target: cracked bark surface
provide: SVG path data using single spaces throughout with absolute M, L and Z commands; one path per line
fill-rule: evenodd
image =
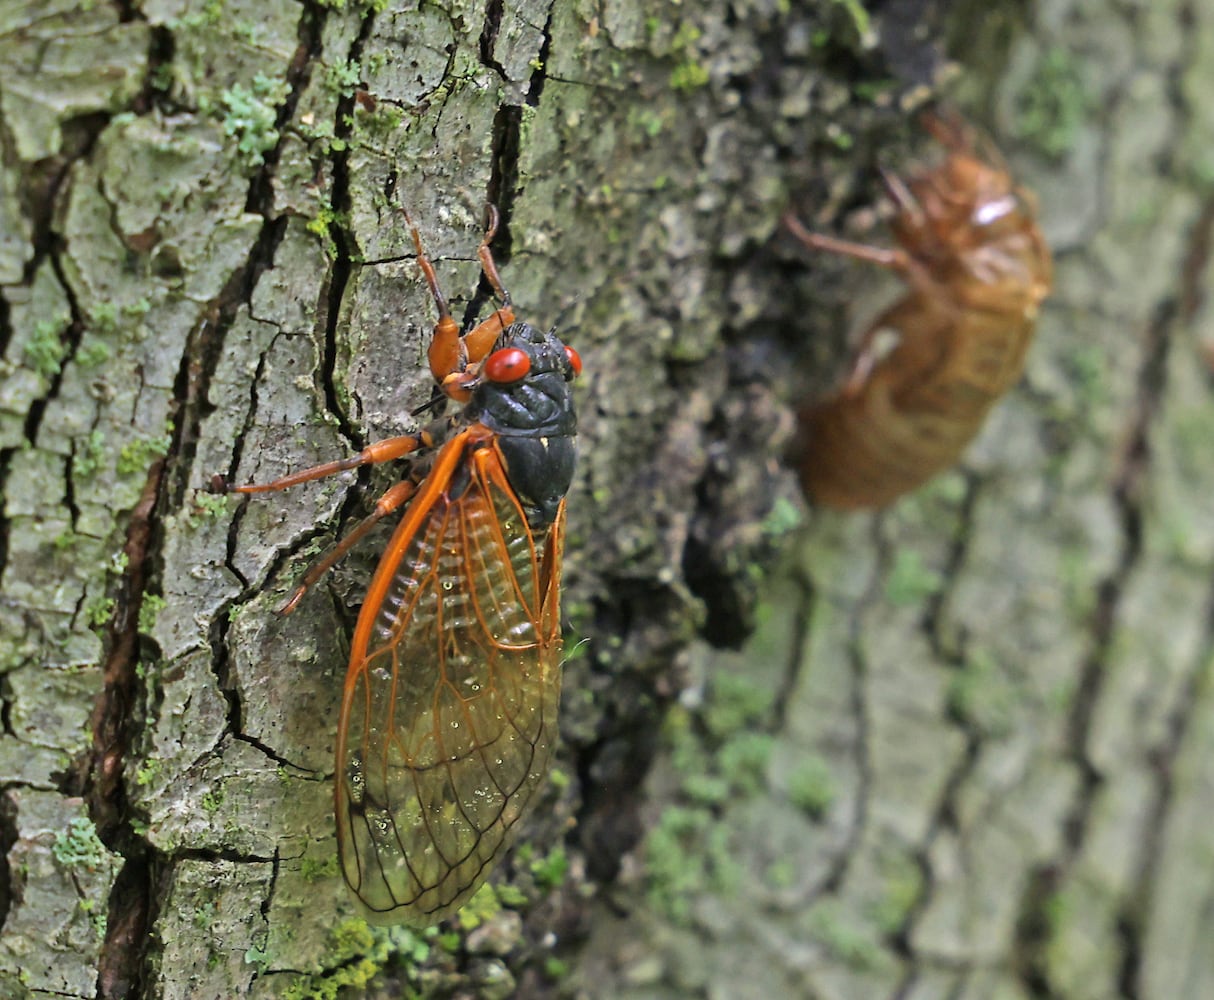
M 1067 0 L 1044 4 L 1009 50 L 1010 20 L 908 0 L 886 2 L 869 30 L 848 4 L 575 2 L 355 3 L 10 0 L 0 11 L 0 994 L 20 997 L 310 997 L 346 984 L 349 995 L 671 997 L 1166 997 L 1214 994 L 1210 860 L 1204 824 L 1212 793 L 1210 464 L 1209 241 L 1213 17 L 1192 2 L 1113 7 Z M 286 620 L 272 614 L 313 556 L 354 523 L 392 479 L 391 470 L 314 483 L 246 504 L 205 495 L 212 474 L 262 481 L 415 427 L 409 411 L 430 397 L 423 356 L 434 315 L 402 220 L 384 191 L 391 180 L 417 222 L 457 316 L 472 305 L 483 201 L 503 210 L 497 260 L 522 318 L 559 327 L 583 355 L 581 466 L 570 500 L 565 615 L 569 622 L 560 770 L 501 877 L 513 887 L 456 938 L 361 930 L 333 866 L 331 758 L 348 631 L 378 551 L 368 539 Z M 947 28 L 974 49 L 965 106 L 985 108 L 1020 174 L 1038 191 L 1060 271 L 1022 386 L 996 413 L 962 470 L 880 517 L 812 514 L 756 608 L 756 566 L 799 503 L 779 465 L 789 395 L 829 386 L 841 359 L 844 301 L 871 298 L 871 276 L 801 256 L 776 235 L 790 197 L 821 227 L 871 201 L 874 163 L 895 165 L 916 136 L 877 81 L 930 79 Z M 712 651 L 743 639 L 756 618 L 762 627 L 740 655 Z

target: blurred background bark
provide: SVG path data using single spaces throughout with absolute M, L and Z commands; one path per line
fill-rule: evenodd
M 739 2 L 203 0 L 80 3 L 0 2 L 0 783 L 0 995 L 22 997 L 392 996 L 1166 998 L 1214 995 L 1214 861 L 1205 821 L 1214 798 L 1212 404 L 1209 234 L 1214 215 L 1214 14 L 1193 3 Z M 242 504 L 203 491 L 213 473 L 261 481 L 408 429 L 431 388 L 423 357 L 434 315 L 389 183 L 419 224 L 457 316 L 473 303 L 483 202 L 497 203 L 505 221 L 494 251 L 522 318 L 558 328 L 583 353 L 581 466 L 568 509 L 564 746 L 555 777 L 492 891 L 443 932 L 370 931 L 356 918 L 334 865 L 330 763 L 348 632 L 379 549 L 370 539 L 284 620 L 272 614 L 310 559 L 362 515 L 393 476 L 385 469 Z M 804 254 L 777 226 L 790 204 L 809 225 L 880 243 L 877 172 L 932 155 L 913 110 L 940 92 L 992 135 L 1039 202 L 1058 271 L 1023 382 L 997 410 L 960 468 L 880 515 L 812 512 L 780 463 L 795 401 L 829 389 L 845 366 L 847 333 L 897 291 L 867 268 Z

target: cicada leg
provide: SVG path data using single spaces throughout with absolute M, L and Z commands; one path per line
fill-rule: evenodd
M 212 491 L 250 494 L 279 491 L 293 486 L 366 465 L 399 459 L 423 447 L 431 447 L 435 440 L 427 430 L 418 435 L 402 435 L 374 443 L 356 455 L 307 468 L 264 484 L 251 484 L 232 486 L 219 477 L 212 481 Z M 289 598 L 276 612 L 282 616 L 291 613 L 309 589 L 380 521 L 401 507 L 412 497 L 425 473 L 425 467 L 415 467 L 411 472 L 411 477 L 395 484 L 378 499 L 374 510 L 309 569 Z
M 466 402 L 478 378 L 476 367 L 489 352 L 502 331 L 515 321 L 509 294 L 504 289 L 490 250 L 490 244 L 497 231 L 500 216 L 495 206 L 489 206 L 489 223 L 478 249 L 478 255 L 484 275 L 503 304 L 492 315 L 462 335 L 442 292 L 433 265 L 423 247 L 419 232 L 403 203 L 401 209 L 412 235 L 419 265 L 439 312 L 428 351 L 428 361 L 432 374 L 446 395 L 459 402 Z
M 811 249 L 832 253 L 865 261 L 906 274 L 912 270 L 913 266 L 909 254 L 898 248 L 882 248 L 840 239 L 808 230 L 790 213 L 784 216 L 783 223 L 798 240 Z

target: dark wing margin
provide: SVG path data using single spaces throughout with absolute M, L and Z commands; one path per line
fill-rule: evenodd
M 564 517 L 563 503 L 554 524 L 536 538 L 509 484 L 501 456 L 492 440 L 480 444 L 465 431 L 444 446 L 429 477 L 398 527 L 375 575 L 356 628 L 339 726 L 335 796 L 340 860 L 345 878 L 372 920 L 424 927 L 454 912 L 474 893 L 509 842 L 510 831 L 542 783 L 557 735 L 556 719 L 560 692 L 559 568 Z M 449 496 L 452 472 L 465 462 L 471 477 L 461 494 Z

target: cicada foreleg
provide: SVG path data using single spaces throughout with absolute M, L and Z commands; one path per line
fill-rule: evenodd
M 790 213 L 784 216 L 784 224 L 795 237 L 810 249 L 832 253 L 868 262 L 906 274 L 914 268 L 908 255 L 900 248 L 882 248 L 840 239 L 806 229 L 795 216 Z
M 307 468 L 264 484 L 251 484 L 232 486 L 218 476 L 212 483 L 212 491 L 251 494 L 284 490 L 299 484 L 363 466 L 396 460 L 435 443 L 429 430 L 416 435 L 402 435 L 374 443 L 353 456 Z M 411 471 L 411 477 L 395 484 L 378 499 L 374 510 L 309 569 L 286 602 L 276 612 L 282 616 L 292 612 L 309 589 L 380 521 L 409 501 L 426 471 L 424 466 L 415 466 Z
M 412 235 L 419 264 L 439 313 L 428 350 L 428 362 L 433 376 L 447 396 L 459 402 L 466 402 L 478 378 L 477 370 L 480 362 L 488 355 L 501 333 L 515 321 L 509 293 L 505 290 L 493 259 L 490 244 L 496 234 L 500 219 L 496 206 L 490 205 L 488 223 L 477 253 L 485 277 L 502 305 L 490 316 L 466 332 L 461 334 L 439 285 L 434 267 L 423 247 L 418 229 L 402 204 L 401 209 Z

